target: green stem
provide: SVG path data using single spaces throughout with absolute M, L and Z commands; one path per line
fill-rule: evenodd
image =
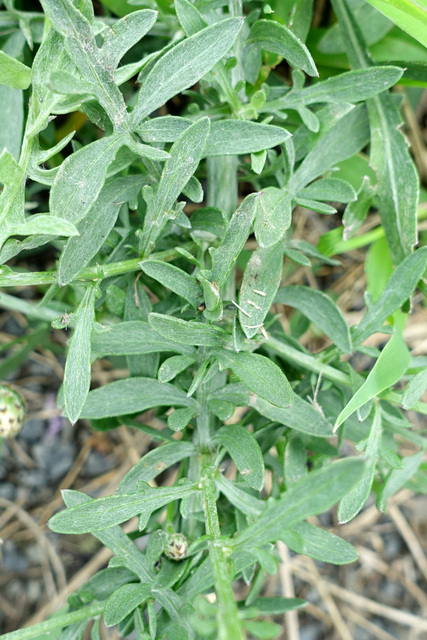
M 63 615 L 52 617 L 41 623 L 2 635 L 0 640 L 24 640 L 37 637 L 46 634 L 48 635 L 52 630 L 66 627 L 78 622 L 96 617 L 103 613 L 105 603 L 96 602 L 90 605 Z
M 215 490 L 212 471 L 208 471 L 202 478 L 203 504 L 205 519 L 206 532 L 212 539 L 208 545 L 211 566 L 217 598 L 218 608 L 217 620 L 218 624 L 218 640 L 244 640 L 245 635 L 240 622 L 232 588 L 232 579 L 227 559 L 230 551 L 218 543 L 221 534 L 215 497 Z

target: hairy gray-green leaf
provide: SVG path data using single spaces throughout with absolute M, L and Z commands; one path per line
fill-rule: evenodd
M 147 322 L 137 321 L 124 321 L 114 326 L 107 331 L 100 333 L 94 333 L 92 337 L 92 351 L 99 356 L 114 355 L 125 355 L 144 354 L 162 352 L 177 352 L 185 354 L 190 354 L 194 351 L 188 346 L 180 344 L 160 335 L 155 331 L 151 327 Z
M 192 356 L 181 355 L 177 356 L 173 356 L 164 361 L 160 367 L 158 373 L 158 378 L 160 382 L 168 382 L 174 378 L 180 373 L 185 370 L 194 363 L 195 359 L 196 358 Z
M 309 76 L 319 76 L 312 57 L 306 46 L 285 26 L 276 22 L 269 20 L 257 20 L 252 27 L 249 36 L 248 43 L 253 43 L 261 48 L 279 55 L 285 59 L 291 66 L 304 70 Z
M 66 414 L 73 425 L 80 415 L 89 392 L 91 375 L 90 343 L 94 320 L 94 308 L 96 293 L 96 285 L 91 285 L 87 289 L 76 313 L 76 322 L 73 335 L 69 342 L 69 349 L 64 372 L 64 397 Z
M 354 546 L 330 532 L 310 524 L 304 521 L 293 526 L 291 530 L 284 531 L 280 539 L 296 553 L 309 556 L 317 560 L 337 565 L 347 564 L 358 560 L 358 553 Z M 292 535 L 295 532 L 297 536 Z
M 185 345 L 210 346 L 216 346 L 225 345 L 232 337 L 221 328 L 201 322 L 193 321 L 185 321 L 178 318 L 156 313 L 149 313 L 149 322 L 151 326 L 155 331 L 168 338 Z
M 133 378 L 122 379 L 106 385 L 90 392 L 82 411 L 81 417 L 90 418 L 103 418 L 142 412 L 156 406 L 188 406 L 195 405 L 194 398 L 188 398 L 185 392 L 170 384 L 160 382 L 151 378 L 137 377 Z
M 270 308 L 280 283 L 283 263 L 283 248 L 280 242 L 278 245 L 266 248 L 260 248 L 254 251 L 246 267 L 244 274 L 239 296 L 239 318 L 240 324 L 247 338 L 251 338 L 259 331 Z
M 218 248 L 209 248 L 212 259 L 212 278 L 217 284 L 220 289 L 223 286 L 248 237 L 255 214 L 258 194 L 252 194 L 247 196 L 240 206 L 233 214 L 224 237 Z
M 136 492 L 128 495 L 120 494 L 89 501 L 77 506 L 69 508 L 54 515 L 49 522 L 50 529 L 58 533 L 83 533 L 100 531 L 121 523 L 137 515 L 150 516 L 152 512 L 164 506 L 170 502 L 192 495 L 198 490 L 198 483 L 179 486 L 153 488 L 146 484 Z
M 349 203 L 344 212 L 342 221 L 344 226 L 343 235 L 344 240 L 351 238 L 360 227 L 365 219 L 372 203 L 375 192 L 375 188 L 371 185 L 369 176 L 364 176 L 362 183 L 357 193 L 357 200 Z
M 247 546 L 251 547 L 269 542 L 274 542 L 282 537 L 284 531 L 310 516 L 323 512 L 341 499 L 359 479 L 363 471 L 364 463 L 359 459 L 347 458 L 328 465 L 322 469 L 312 472 L 297 485 L 284 493 L 282 497 L 269 503 L 258 518 L 233 540 L 228 543 L 234 550 L 243 549 Z
M 252 391 L 259 396 L 277 407 L 289 407 L 292 403 L 293 399 L 293 395 L 291 387 L 283 371 L 274 363 L 266 357 L 258 354 L 244 352 L 234 353 L 230 351 L 224 350 L 214 352 L 222 368 L 230 368 L 236 376 Z
M 265 507 L 266 503 L 258 498 L 255 497 L 239 486 L 237 482 L 232 482 L 222 475 L 218 475 L 215 479 L 215 483 L 218 488 L 236 508 L 249 517 L 257 517 Z
M 136 127 L 144 118 L 161 106 L 172 97 L 198 82 L 227 52 L 231 47 L 243 24 L 242 19 L 238 18 L 228 18 L 208 27 L 179 43 L 161 57 L 150 71 L 139 92 L 138 100 L 131 117 L 132 126 Z
M 254 228 L 257 241 L 260 247 L 269 247 L 276 244 L 279 240 L 283 238 L 291 223 L 292 215 L 292 204 L 291 197 L 287 191 L 273 187 L 267 187 L 259 193 L 256 206 L 256 215 L 254 224 Z
M 145 34 L 151 29 L 156 20 L 157 12 L 147 9 L 130 13 L 106 28 L 102 35 L 104 41 L 100 53 L 108 67 L 114 70 L 118 65 L 121 59 L 130 48 L 142 39 Z
M 357 199 L 357 195 L 351 184 L 341 179 L 333 178 L 324 178 L 314 182 L 300 191 L 298 195 L 302 196 L 304 198 L 325 201 L 335 201 L 343 203 L 353 202 Z
M 271 404 L 264 399 L 256 396 L 249 399 L 249 404 L 261 414 L 270 419 L 276 421 L 300 432 L 320 437 L 331 437 L 332 433 L 332 428 L 321 413 L 313 407 L 313 405 L 301 398 L 298 394 L 294 394 L 292 407 L 288 408 L 280 408 Z
M 258 443 L 249 431 L 240 425 L 227 425 L 219 429 L 215 434 L 213 440 L 225 448 L 230 455 L 239 471 L 247 483 L 254 489 L 261 491 L 264 485 L 264 463 L 261 450 Z
M 405 390 L 402 400 L 402 408 L 406 410 L 411 409 L 425 391 L 427 387 L 427 368 L 426 368 L 413 377 L 409 382 Z
M 168 263 L 157 260 L 146 260 L 140 263 L 142 271 L 162 284 L 169 289 L 189 302 L 193 307 L 197 307 L 200 303 L 202 299 L 202 290 L 194 278 L 181 269 Z
M 0 51 L 0 84 L 17 89 L 27 89 L 31 82 L 31 69 L 14 58 L 8 55 L 4 51 Z
M 327 295 L 310 287 L 295 285 L 281 289 L 276 293 L 275 301 L 297 309 L 307 317 L 327 335 L 336 345 L 341 350 L 345 353 L 350 353 L 352 350 L 352 346 L 350 334 L 348 326 L 340 310 Z
M 108 627 L 118 624 L 120 622 L 150 596 L 151 584 L 128 584 L 122 586 L 115 590 L 106 603 L 103 614 L 105 625 Z

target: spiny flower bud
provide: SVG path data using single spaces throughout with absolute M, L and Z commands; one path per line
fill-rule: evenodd
M 169 536 L 164 550 L 164 554 L 170 559 L 178 561 L 187 557 L 188 547 L 188 542 L 184 535 L 180 533 L 174 533 Z
M 25 415 L 25 403 L 23 398 L 16 390 L 9 386 L 4 384 L 0 384 L 0 438 L 7 438 L 16 436 L 19 432 L 23 423 Z

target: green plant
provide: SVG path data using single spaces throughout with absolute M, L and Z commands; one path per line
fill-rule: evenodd
M 66 627 L 66 638 L 81 638 L 88 620 L 95 620 L 91 636 L 98 639 L 100 615 L 124 637 L 135 630 L 137 638 L 211 638 L 277 637 L 281 627 L 262 618 L 303 606 L 303 600 L 260 597 L 265 577 L 278 569 L 273 545 L 280 539 L 294 550 L 337 565 L 352 562 L 358 556 L 351 544 L 305 521 L 337 504 L 340 522 L 347 522 L 360 511 L 373 488 L 379 509 L 385 509 L 388 498 L 412 477 L 425 490 L 422 460 L 426 439 L 414 431 L 399 406 L 427 413 L 427 406 L 418 399 L 427 386 L 424 362 L 411 357 L 402 337 L 409 300 L 427 267 L 427 247 L 415 249 L 419 186 L 416 170 L 400 128 L 399 95 L 388 92 L 396 83 L 423 84 L 413 77 L 425 61 L 423 49 L 418 64 L 375 64 L 366 46 L 380 41 L 361 31 L 352 11 L 366 11 L 366 3 L 332 0 L 341 31 L 332 25 L 311 53 L 304 42 L 320 35 L 310 28 L 312 2 L 207 1 L 141 2 L 103 1 L 103 6 L 123 18 L 95 15 L 91 0 L 40 0 L 45 15 L 20 11 L 8 0 L 3 14 L 21 28 L 19 46 L 39 44 L 30 68 L 15 59 L 21 49 L 3 30 L 2 75 L 4 104 L 17 113 L 0 161 L 1 262 L 50 243 L 58 253 L 56 270 L 32 272 L 18 265 L 1 267 L 1 287 L 35 286 L 44 295 L 38 305 L 4 293 L 0 303 L 40 322 L 24 340 L 23 355 L 49 334 L 47 323 L 72 329 L 60 402 L 72 424 L 82 417 L 102 432 L 124 424 L 153 435 L 153 428 L 136 419 L 151 408 L 164 426 L 155 436 L 164 442 L 145 455 L 123 479 L 115 495 L 94 500 L 74 490 L 63 494 L 66 509 L 53 516 L 48 526 L 58 533 L 91 533 L 112 551 L 115 558 L 69 601 L 69 611 L 34 627 L 3 635 L 4 640 L 31 638 Z M 381 288 L 371 286 L 363 319 L 351 330 L 332 297 L 305 285 L 281 286 L 285 259 L 288 275 L 296 264 L 312 269 L 340 264 L 331 258 L 341 238 L 324 238 L 325 251 L 293 236 L 292 213 L 297 206 L 328 216 L 343 206 L 346 241 L 351 242 L 373 205 L 381 215 L 382 254 L 373 267 L 384 283 Z M 125 360 L 130 376 L 90 391 L 92 361 L 115 356 Z M 314 356 L 297 341 L 312 322 L 331 342 Z M 170 466 L 179 465 L 175 485 L 152 488 L 148 483 Z M 375 359 L 370 373 L 356 371 L 347 358 L 357 351 Z M 344 43 L 352 70 L 331 70 L 328 61 Z M 88 120 L 80 134 L 64 133 L 71 113 L 82 112 Z M 284 330 L 272 304 L 295 309 L 290 333 Z M 393 334 L 381 352 L 362 344 L 374 332 Z M 49 213 L 25 214 L 26 179 L 29 191 Z M 236 602 L 231 583 L 240 577 L 251 587 L 245 602 Z M 339 459 L 343 439 L 355 444 L 359 454 Z M 168 114 L 164 105 L 181 93 L 180 115 Z M 138 515 L 138 530 L 127 536 L 119 525 Z M 398 446 L 407 438 L 418 451 L 402 459 Z M 265 466 L 273 476 L 271 496 L 263 497 Z M 22 95 L 32 74 L 29 110 L 23 109 Z M 221 465 L 234 463 L 237 480 L 227 479 Z M 229 424 L 237 406 L 249 408 L 238 423 Z M 132 540 L 149 533 L 144 554 Z M 384 20 L 376 11 L 372 19 L 384 37 Z M 53 115 L 66 115 L 63 131 L 51 121 Z M 410 381 L 405 391 L 391 389 L 405 376 Z M 199 205 L 189 216 L 183 197 Z M 217 597 L 213 605 L 202 596 L 213 589 Z M 138 74 L 139 90 L 128 82 Z

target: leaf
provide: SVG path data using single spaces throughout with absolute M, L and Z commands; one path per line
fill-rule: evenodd
M 296 285 L 286 287 L 279 290 L 275 297 L 275 302 L 283 304 L 297 309 L 302 313 L 328 336 L 339 349 L 345 353 L 351 353 L 352 349 L 352 344 L 348 326 L 340 310 L 327 295 L 310 287 L 300 286 Z
M 357 200 L 349 204 L 345 209 L 342 221 L 344 226 L 343 237 L 344 241 L 352 237 L 360 227 L 365 219 L 371 205 L 375 192 L 375 188 L 371 185 L 369 176 L 365 176 L 357 193 Z
M 107 66 L 113 70 L 117 67 L 121 59 L 130 48 L 140 41 L 155 23 L 157 16 L 157 11 L 147 10 L 136 11 L 125 16 L 107 28 L 102 34 L 104 41 L 100 52 Z
M 119 485 L 119 489 L 121 493 L 130 493 L 136 490 L 138 482 L 149 482 L 168 468 L 180 461 L 194 454 L 196 450 L 193 444 L 189 442 L 179 441 L 175 441 L 159 446 L 145 454 L 122 479 Z
M 413 455 L 404 457 L 402 461 L 402 469 L 393 469 L 389 474 L 381 489 L 377 499 L 377 508 L 382 511 L 386 511 L 387 502 L 389 498 L 405 485 L 408 480 L 415 474 L 423 460 L 424 453 L 422 450 Z
M 127 584 L 116 589 L 106 602 L 103 615 L 105 624 L 108 627 L 118 624 L 137 607 L 144 602 L 150 597 L 151 588 L 151 584 Z
M 202 291 L 195 278 L 185 272 L 181 269 L 168 263 L 157 260 L 145 260 L 140 263 L 142 271 L 156 280 L 176 294 L 188 301 L 193 307 L 197 308 L 202 299 Z
M 127 495 L 119 494 L 89 501 L 77 506 L 72 507 L 58 513 L 50 519 L 49 526 L 52 531 L 59 533 L 84 533 L 101 531 L 126 521 L 135 516 L 143 515 L 146 519 L 150 517 L 151 513 L 171 502 L 194 494 L 198 489 L 198 483 L 188 484 L 180 486 L 152 488 L 147 484 L 135 493 Z
M 301 433 L 305 433 L 319 437 L 332 437 L 332 428 L 320 412 L 315 409 L 310 403 L 304 400 L 294 393 L 292 406 L 289 408 L 280 408 L 273 405 L 260 397 L 251 397 L 249 401 L 251 407 L 255 409 L 262 415 L 281 424 L 285 425 Z
M 72 223 L 60 218 L 46 214 L 34 214 L 27 218 L 24 224 L 16 225 L 13 230 L 14 235 L 34 235 L 38 234 L 42 235 L 69 236 L 78 236 L 78 229 Z
M 133 127 L 137 127 L 144 118 L 166 103 L 169 99 L 195 84 L 224 56 L 231 47 L 244 22 L 239 18 L 228 18 L 206 28 L 176 45 L 159 59 L 149 73 L 139 92 L 137 103 L 131 115 L 131 122 Z
M 273 187 L 267 187 L 260 192 L 256 204 L 256 214 L 254 228 L 257 241 L 260 247 L 269 247 L 276 244 L 279 240 L 283 238 L 291 223 L 292 215 L 292 207 L 291 196 L 284 190 Z
M 147 208 L 141 238 L 141 253 L 146 257 L 152 250 L 159 235 L 168 220 L 172 218 L 171 211 L 172 207 L 198 166 L 209 134 L 210 120 L 206 117 L 199 120 L 181 134 L 170 150 L 170 159 L 166 161 L 157 189 L 146 186 L 143 191 L 143 196 L 147 203 Z
M 122 379 L 106 385 L 90 392 L 82 411 L 81 417 L 90 418 L 103 418 L 143 412 L 147 409 L 158 406 L 190 406 L 195 405 L 194 399 L 188 398 L 185 392 L 170 384 L 163 384 L 152 378 L 136 377 L 134 378 Z
M 356 345 L 360 344 L 373 333 L 380 331 L 384 322 L 391 314 L 402 306 L 412 293 L 418 282 L 422 276 L 427 266 L 427 247 L 422 247 L 409 256 L 399 265 L 395 269 L 388 281 L 377 302 L 370 306 L 360 323 L 354 331 L 353 336 L 353 344 Z
M 18 161 L 21 146 L 24 117 L 24 102 L 22 90 L 10 88 L 3 85 L 0 88 L 0 103 L 2 106 L 2 115 L 4 122 L 8 122 L 8 126 L 1 127 L 0 132 L 0 149 L 7 149 L 16 161 Z
M 229 334 L 219 327 L 195 321 L 185 321 L 178 318 L 156 313 L 149 313 L 149 323 L 154 330 L 162 335 L 179 343 L 186 345 L 209 346 L 217 346 L 224 345 L 232 338 Z
M 337 565 L 347 564 L 358 560 L 358 553 L 355 547 L 349 543 L 328 531 L 322 529 L 306 522 L 302 521 L 292 527 L 291 531 L 285 531 L 282 535 L 282 539 L 295 553 L 307 555 L 317 560 Z M 293 535 L 294 532 L 298 533 L 297 537 Z
M 174 431 L 180 431 L 187 427 L 190 421 L 193 417 L 197 411 L 196 407 L 187 408 L 175 409 L 172 413 L 168 415 L 167 423 L 169 428 Z M 187 393 L 188 396 L 193 395 L 188 393 Z
M 269 311 L 275 295 L 280 284 L 283 264 L 283 248 L 280 242 L 278 245 L 266 248 L 260 248 L 254 251 L 245 269 L 239 295 L 239 318 L 240 324 L 247 338 L 252 338 L 263 325 L 264 319 Z
M 241 352 L 235 353 L 224 350 L 222 351 L 216 351 L 215 354 L 222 368 L 228 368 L 252 391 L 275 406 L 280 407 L 289 407 L 292 403 L 293 399 L 293 395 L 291 387 L 287 379 L 281 369 L 274 363 L 266 357 L 259 354 Z
M 70 421 L 73 425 L 80 416 L 89 392 L 91 376 L 90 341 L 95 318 L 94 309 L 96 294 L 96 285 L 91 285 L 86 290 L 83 298 L 76 312 L 76 322 L 72 338 L 69 341 L 69 349 L 64 372 L 64 393 L 65 411 Z
M 366 110 L 364 106 L 357 106 L 346 115 L 340 118 L 331 129 L 319 137 L 314 146 L 304 159 L 290 181 L 288 188 L 293 189 L 295 193 L 299 191 L 316 178 L 341 161 L 351 157 L 360 151 L 370 141 L 370 136 Z
M 178 19 L 184 31 L 187 36 L 193 35 L 207 26 L 208 26 L 206 22 L 196 7 L 187 0 L 176 0 L 175 4 L 175 8 Z
M 24 189 L 24 184 L 25 174 L 8 150 L 4 149 L 0 155 L 0 181 L 4 186 L 0 196 L 0 247 L 10 235 L 13 235 L 15 226 L 25 224 L 24 207 L 24 200 L 25 196 Z
M 28 88 L 31 83 L 31 69 L 3 51 L 0 51 L 0 84 L 13 88 L 23 90 Z
M 416 403 L 427 388 L 427 368 L 421 371 L 412 378 L 409 382 L 405 390 L 402 400 L 402 408 L 406 410 L 411 409 Z
M 240 206 L 233 214 L 228 225 L 226 232 L 222 241 L 218 248 L 209 248 L 212 260 L 212 280 L 217 283 L 218 289 L 223 286 L 248 237 L 255 214 L 258 194 L 252 194 L 247 196 Z
M 279 615 L 298 608 L 304 607 L 307 603 L 306 601 L 300 598 L 284 598 L 276 596 L 271 597 L 259 597 L 251 601 L 251 605 L 256 607 L 261 615 Z
M 357 195 L 350 183 L 340 179 L 334 178 L 322 178 L 324 179 L 318 180 L 306 187 L 298 194 L 305 198 L 324 201 L 335 201 L 343 203 L 353 202 L 357 200 Z
M 282 57 L 292 66 L 301 69 L 311 76 L 318 76 L 318 72 L 311 55 L 306 46 L 285 26 L 271 20 L 257 20 L 252 27 L 249 36 L 248 43 L 254 43 L 261 48 L 277 54 Z
M 297 196 L 295 198 L 295 202 L 298 206 L 321 213 L 327 215 L 334 215 L 338 211 L 333 207 L 324 203 L 313 200 L 305 199 L 301 197 Z
M 381 392 L 398 382 L 405 372 L 410 363 L 411 357 L 404 341 L 397 328 L 392 337 L 385 346 L 363 385 L 357 391 L 339 415 L 335 423 L 334 431 L 355 411 L 373 398 L 378 396 Z
M 252 434 L 246 429 L 239 425 L 227 425 L 219 429 L 215 434 L 213 438 L 214 442 L 224 447 L 230 455 L 243 478 L 254 490 L 261 491 L 264 485 L 264 463 L 262 453 L 258 443 Z
M 359 459 L 347 458 L 328 465 L 319 470 L 311 472 L 294 487 L 285 492 L 278 500 L 270 500 L 265 508 L 258 518 L 236 537 L 227 544 L 232 547 L 233 551 L 276 541 L 281 538 L 284 531 L 310 516 L 318 514 L 328 509 L 345 495 L 359 479 L 363 471 L 363 462 Z
M 83 147 L 66 158 L 57 172 L 50 194 L 50 210 L 52 214 L 70 221 L 76 223 L 83 219 L 97 199 L 106 179 L 108 167 L 113 161 L 119 148 L 124 144 L 124 136 L 112 135 L 95 141 Z
M 218 474 L 215 479 L 215 483 L 218 488 L 234 506 L 246 515 L 253 518 L 258 516 L 264 508 L 266 504 L 264 501 L 259 499 L 248 493 L 235 482 L 232 482 L 222 475 Z
M 195 362 L 195 357 L 183 355 L 173 356 L 164 361 L 160 367 L 158 373 L 158 378 L 160 382 L 168 382 L 174 378 L 180 373 L 185 370 Z
M 210 157 L 226 155 L 245 155 L 249 153 L 254 153 L 280 145 L 290 138 L 290 134 L 286 129 L 276 126 L 248 121 L 228 119 L 212 123 L 211 133 L 208 139 L 204 153 L 204 157 Z
M 96 353 L 98 357 L 109 355 L 126 355 L 143 354 L 174 351 L 181 353 L 188 354 L 194 352 L 191 348 L 160 336 L 158 332 L 154 331 L 147 322 L 137 321 L 124 321 L 114 326 L 107 331 L 100 333 L 94 333 L 92 337 L 92 351 Z
M 367 0 L 371 5 L 377 9 L 398 26 L 426 47 L 427 47 L 427 13 L 425 3 L 423 7 L 421 3 L 416 3 L 411 0 L 396 0 L 392 3 L 384 0 Z

